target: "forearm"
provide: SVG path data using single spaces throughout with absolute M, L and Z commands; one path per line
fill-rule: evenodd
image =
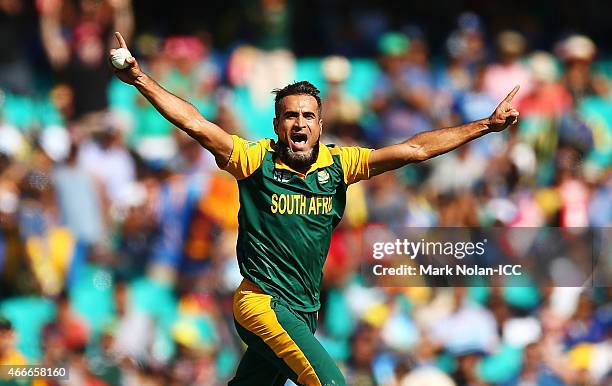
M 417 134 L 403 143 L 414 149 L 418 149 L 419 155 L 418 160 L 424 160 L 429 159 L 453 150 L 464 144 L 492 131 L 490 127 L 488 119 L 474 121 L 460 126 L 438 129 Z
M 375 175 L 404 166 L 409 163 L 423 161 L 450 151 L 489 132 L 498 132 L 518 122 L 519 112 L 511 105 L 511 101 L 521 87 L 517 85 L 497 107 L 492 115 L 487 118 L 469 123 L 461 126 L 440 129 L 418 134 L 404 142 L 375 150 L 370 153 L 368 164 L 370 175 Z
M 56 70 L 64 66 L 68 62 L 70 53 L 69 52 L 68 46 L 61 34 L 61 26 L 59 18 L 57 15 L 41 15 L 40 23 L 41 39 L 44 49 L 51 64 Z
M 147 75 L 143 73 L 136 81 L 134 85 L 143 96 L 169 121 L 178 128 L 185 131 L 193 137 L 198 135 L 198 133 L 190 133 L 191 123 L 199 119 L 203 119 L 199 111 L 190 103 L 180 98 L 169 92 L 162 87 L 154 80 Z
M 484 119 L 459 126 L 434 130 L 418 134 L 401 143 L 385 147 L 372 152 L 369 159 L 369 163 L 370 175 L 375 175 L 402 167 L 410 163 L 423 161 L 452 150 L 491 131 L 488 119 Z
M 230 136 L 216 125 L 205 119 L 202 115 L 191 103 L 187 102 L 164 89 L 154 80 L 147 75 L 143 73 L 135 82 L 134 85 L 145 98 L 169 121 L 175 126 L 185 132 L 214 154 L 218 161 L 222 163 L 228 159 L 231 153 L 232 145 L 232 141 Z
M 137 88 L 142 95 L 169 121 L 175 126 L 185 132 L 213 154 L 219 166 L 225 166 L 230 158 L 233 148 L 233 140 L 231 136 L 217 125 L 205 119 L 194 106 L 169 92 L 143 72 L 133 56 L 126 59 L 127 66 L 121 69 L 111 66 L 116 76 L 122 81 Z M 115 36 L 121 48 L 127 50 L 127 45 L 121 33 L 115 31 Z M 113 57 L 119 51 L 111 48 L 109 58 L 112 63 Z

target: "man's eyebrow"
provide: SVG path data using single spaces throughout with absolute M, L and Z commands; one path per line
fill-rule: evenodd
M 299 115 L 299 110 L 285 110 L 282 114 L 282 116 L 297 115 Z M 311 115 L 316 116 L 316 115 L 315 111 L 307 110 L 302 110 L 302 114 L 305 116 L 307 115 Z

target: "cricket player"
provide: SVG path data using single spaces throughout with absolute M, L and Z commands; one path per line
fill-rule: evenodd
M 288 378 L 297 384 L 310 386 L 345 385 L 345 379 L 333 360 L 314 336 L 319 308 L 323 266 L 329 249 L 332 232 L 341 219 L 345 207 L 347 187 L 351 184 L 400 167 L 410 163 L 423 161 L 452 150 L 487 133 L 500 131 L 517 122 L 519 113 L 510 103 L 520 87 L 515 87 L 499 105 L 490 117 L 460 126 L 435 130 L 419 134 L 401 143 L 376 150 L 358 147 L 338 147 L 320 143 L 323 124 L 319 91 L 307 81 L 297 82 L 275 92 L 275 115 L 273 122 L 276 138 L 250 142 L 228 133 L 202 116 L 194 106 L 167 91 L 142 71 L 134 57 L 129 57 L 127 69 L 112 69 L 122 81 L 135 87 L 171 123 L 188 134 L 214 155 L 218 166 L 236 177 L 239 189 L 240 203 L 237 254 L 241 274 L 244 278 L 234 295 L 233 311 L 237 332 L 248 347 L 229 385 L 283 386 Z M 121 48 L 128 48 L 121 34 L 115 34 Z

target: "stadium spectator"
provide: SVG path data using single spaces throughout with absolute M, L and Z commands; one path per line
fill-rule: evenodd
M 28 25 L 26 17 L 25 2 L 21 0 L 3 0 L 0 4 L 0 47 L 4 47 L 0 53 L 0 88 L 12 93 L 27 95 L 32 95 L 34 91 L 33 86 L 33 79 L 31 65 L 27 58 L 23 41 L 14 38 L 17 36 L 27 36 L 28 32 Z
M 81 118 L 88 114 L 104 111 L 108 106 L 106 90 L 111 79 L 111 73 L 108 68 L 106 52 L 111 32 L 119 29 L 125 31 L 126 37 L 130 40 L 134 26 L 131 0 L 111 0 L 107 1 L 79 0 L 75 8 L 71 2 L 60 0 L 40 0 L 37 4 L 40 15 L 40 23 L 41 39 L 50 63 L 57 76 L 69 85 L 73 94 L 75 118 Z
M 520 96 L 517 100 L 518 104 L 523 97 L 529 94 L 532 88 L 532 83 L 531 74 L 527 66 L 520 61 L 521 56 L 525 53 L 527 43 L 522 35 L 517 31 L 507 30 L 498 34 L 497 39 L 497 46 L 499 53 L 499 61 L 488 66 L 484 75 L 484 89 L 488 92 L 490 96 L 497 100 L 500 96 L 503 97 L 507 88 L 512 86 L 513 82 L 521 84 L 523 96 Z
M 10 321 L 0 315 L 0 365 L 23 365 L 27 363 L 25 357 L 16 348 L 16 339 L 17 337 Z
M 380 61 L 382 73 L 376 84 L 370 103 L 371 108 L 379 117 L 381 126 L 378 130 L 376 142 L 382 144 L 394 143 L 412 135 L 432 129 L 432 124 L 429 112 L 429 99 L 432 94 L 431 86 L 423 67 L 423 42 L 419 42 L 416 48 L 412 49 L 410 40 L 402 33 L 395 32 L 386 34 L 382 37 L 379 43 L 379 49 L 381 54 Z

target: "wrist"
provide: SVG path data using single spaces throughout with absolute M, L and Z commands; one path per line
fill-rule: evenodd
M 482 129 L 485 135 L 486 134 L 495 131 L 494 126 L 490 117 L 488 117 L 478 121 L 478 122 L 482 128 Z
M 146 88 L 149 81 L 149 77 L 143 72 L 141 72 L 141 74 L 137 76 L 133 83 L 135 87 L 137 87 L 139 89 L 144 89 Z

